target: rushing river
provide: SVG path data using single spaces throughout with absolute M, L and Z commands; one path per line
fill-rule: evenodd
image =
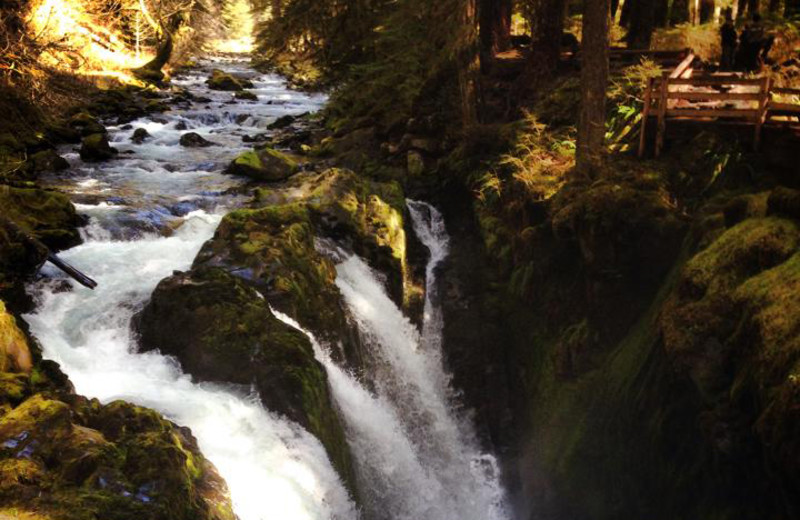
M 357 509 L 318 441 L 301 427 L 263 409 L 257 398 L 220 385 L 193 383 L 170 358 L 154 353 L 138 354 L 129 322 L 159 282 L 177 270 L 187 270 L 203 243 L 211 238 L 224 213 L 242 202 L 227 192 L 241 181 L 219 173 L 235 155 L 246 149 L 241 137 L 261 132 L 277 117 L 317 110 L 326 98 L 290 92 L 280 78 L 255 74 L 243 62 L 223 61 L 213 64 L 228 71 L 251 76 L 260 101 L 231 103 L 231 94 L 210 91 L 203 85 L 208 72 L 192 74 L 175 81 L 196 95 L 212 99 L 133 123 L 131 127 L 109 128 L 112 144 L 122 151 L 118 159 L 97 165 L 81 164 L 74 152 L 67 154 L 74 166 L 69 174 L 51 181 L 72 195 L 80 211 L 91 219 L 84 231 L 85 243 L 60 255 L 95 278 L 100 285 L 94 292 L 79 286 L 70 291 L 60 290 L 64 275 L 45 267 L 45 278 L 30 287 L 40 301 L 38 311 L 25 317 L 44 349 L 45 356 L 60 363 L 79 393 L 108 402 L 119 398 L 156 409 L 175 422 L 191 428 L 204 454 L 214 463 L 230 488 L 235 511 L 241 520 L 294 519 L 491 520 L 507 518 L 494 457 L 480 451 L 467 421 L 456 415 L 440 353 L 442 321 L 436 299 L 435 268 L 447 253 L 447 237 L 440 214 L 424 203 L 408 203 L 417 234 L 431 252 L 428 268 L 428 295 L 422 332 L 412 325 L 386 294 L 378 276 L 359 258 L 341 253 L 336 282 L 374 357 L 370 364 L 373 393 L 333 362 L 312 336 L 318 360 L 325 366 L 356 462 L 364 510 Z M 181 134 L 193 130 L 219 146 L 186 149 L 178 145 Z M 139 146 L 129 141 L 136 128 L 145 128 L 154 138 Z M 298 326 L 286 315 L 279 318 Z

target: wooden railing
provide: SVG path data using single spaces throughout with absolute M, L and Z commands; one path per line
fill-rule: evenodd
M 655 114 L 657 120 L 655 150 L 655 155 L 659 156 L 663 148 L 667 120 L 684 120 L 707 121 L 733 120 L 754 126 L 754 146 L 758 148 L 761 138 L 762 128 L 766 120 L 770 101 L 770 80 L 766 78 L 739 78 L 731 75 L 707 76 L 687 78 L 676 69 L 673 73 L 661 78 L 651 78 L 646 88 L 640 135 L 639 156 L 644 156 L 647 136 L 647 123 L 650 116 Z

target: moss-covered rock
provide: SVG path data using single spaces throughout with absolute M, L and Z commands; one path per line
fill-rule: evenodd
M 148 304 L 136 319 L 142 347 L 147 350 L 156 348 L 177 358 L 185 370 L 200 380 L 233 383 L 247 386 L 254 385 L 267 408 L 284 415 L 305 427 L 321 441 L 342 478 L 352 486 L 354 477 L 350 454 L 341 425 L 330 398 L 326 374 L 321 364 L 315 360 L 312 346 L 304 334 L 284 324 L 273 315 L 266 300 L 250 286 L 220 268 L 199 268 L 189 273 L 178 274 L 160 283 Z M 186 332 L 174 335 L 176 328 Z
M 79 153 L 82 160 L 88 162 L 97 162 L 109 160 L 117 155 L 118 151 L 110 145 L 106 134 L 98 133 L 87 135 L 83 140 Z
M 30 511 L 58 520 L 79 520 L 101 518 L 125 520 L 136 518 L 234 520 L 225 484 L 211 464 L 202 457 L 191 434 L 162 418 L 154 412 L 118 401 L 107 406 L 75 396 L 51 397 L 39 393 L 27 397 L 23 402 L 0 417 L 0 499 L 5 507 L 25 512 Z
M 26 338 L 22 332 L 18 327 L 15 319 L 6 309 L 4 302 L 0 301 L 0 372 L 29 372 L 32 368 L 32 357 L 27 342 Z
M 69 162 L 52 150 L 43 150 L 32 155 L 29 160 L 32 169 L 34 173 L 42 173 L 63 171 L 69 168 Z
M 239 91 L 250 88 L 253 88 L 253 83 L 247 79 L 235 77 L 218 69 L 214 69 L 210 78 L 206 82 L 210 89 L 224 91 Z
M 24 231 L 41 240 L 44 244 L 53 249 L 65 249 L 79 244 L 81 240 L 77 229 L 83 222 L 67 196 L 56 191 L 41 189 L 31 185 L 20 187 L 5 185 L 0 185 L 0 205 L 3 209 L 2 216 L 18 225 Z M 4 256 L 5 248 L 3 248 L 0 258 Z
M 228 174 L 245 176 L 261 181 L 274 182 L 286 180 L 299 171 L 299 164 L 292 158 L 286 154 L 272 148 L 265 147 L 246 152 L 235 159 L 224 172 Z
M 55 362 L 40 359 L 37 352 L 0 301 L 0 505 L 0 515 L 24 518 L 33 513 L 55 520 L 132 519 L 235 520 L 226 485 L 209 462 L 204 459 L 188 429 L 180 428 L 153 411 L 120 401 L 107 405 L 75 395 L 71 384 Z
M 107 132 L 105 127 L 99 122 L 99 120 L 86 111 L 81 111 L 71 117 L 67 123 L 69 129 L 79 132 L 81 136 L 86 137 L 96 134 L 104 134 Z
M 295 318 L 300 324 L 317 334 L 321 340 L 336 342 L 346 323 L 335 281 L 336 274 L 334 264 L 315 249 L 315 232 L 308 209 L 304 204 L 298 202 L 265 207 L 260 209 L 235 211 L 228 214 L 221 223 L 213 239 L 204 246 L 195 262 L 195 267 L 212 266 L 223 268 L 257 287 L 276 308 Z
M 247 91 L 242 90 L 235 93 L 235 99 L 239 100 L 250 101 L 258 101 L 258 97 L 255 93 Z

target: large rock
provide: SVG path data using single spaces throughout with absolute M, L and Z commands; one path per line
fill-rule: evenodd
M 143 350 L 158 349 L 177 358 L 185 370 L 199 380 L 224 382 L 256 387 L 266 408 L 284 415 L 305 427 L 321 441 L 341 476 L 352 486 L 354 478 L 349 451 L 342 428 L 329 395 L 327 377 L 323 367 L 315 359 L 312 346 L 304 334 L 284 324 L 273 315 L 267 302 L 259 293 L 239 279 L 218 268 L 200 268 L 188 273 L 177 274 L 159 283 L 148 305 L 135 319 Z M 177 329 L 183 331 L 180 335 L 173 332 Z
M 57 172 L 65 170 L 69 168 L 69 162 L 58 154 L 53 150 L 43 150 L 32 155 L 29 160 L 34 173 L 40 173 Z
M 107 133 L 106 129 L 99 121 L 99 120 L 87 112 L 79 112 L 70 118 L 67 124 L 69 129 L 79 132 L 81 136 L 85 137 L 91 135 L 101 133 Z
M 206 82 L 210 89 L 224 91 L 239 91 L 253 87 L 252 82 L 246 79 L 235 77 L 218 69 L 214 69 L 212 72 L 212 76 Z
M 88 136 L 83 139 L 80 151 L 80 156 L 83 161 L 90 162 L 99 162 L 109 160 L 117 155 L 118 150 L 110 146 L 106 134 L 96 133 Z
M 284 153 L 268 147 L 264 147 L 247 152 L 236 158 L 226 169 L 225 173 L 233 175 L 240 175 L 263 181 L 274 182 L 286 180 L 299 171 L 299 166 L 296 161 Z
M 6 309 L 4 301 L 0 301 L 0 372 L 30 372 L 32 365 L 32 357 L 26 338 L 17 325 L 15 319 Z
M 55 191 L 42 189 L 34 187 L 16 187 L 5 185 L 0 185 L 0 207 L 2 211 L 1 216 L 15 223 L 24 231 L 31 234 L 43 242 L 52 249 L 65 249 L 80 244 L 81 240 L 77 227 L 83 224 L 83 220 L 77 213 L 69 198 L 65 195 Z M 6 248 L 0 248 L 0 265 L 6 252 Z M 6 232 L 6 237 L 11 234 Z
M 167 421 L 154 412 L 119 401 L 105 406 L 70 394 L 58 397 L 36 392 L 0 417 L 0 517 L 13 512 L 15 517 L 35 513 L 35 518 L 61 518 L 73 520 L 146 518 L 162 520 L 235 520 L 226 485 L 214 468 L 201 454 L 190 432 Z
M 336 342 L 346 324 L 339 293 L 335 285 L 336 272 L 334 264 L 315 249 L 315 231 L 308 209 L 301 203 L 276 205 L 252 210 L 243 209 L 231 212 L 223 219 L 213 239 L 205 244 L 194 263 L 196 268 L 207 266 L 221 267 L 252 284 L 279 310 L 291 316 L 325 342 Z
M 181 146 L 186 147 L 208 147 L 213 146 L 216 144 L 207 140 L 197 133 L 193 132 L 190 132 L 182 135 L 181 136 L 179 141 Z
M 153 411 L 120 401 L 106 405 L 75 395 L 72 385 L 54 361 L 41 360 L 40 353 L 22 332 L 0 301 L 0 517 L 87 520 L 102 518 L 117 520 L 140 518 L 163 520 L 235 520 L 227 487 L 211 463 L 204 459 L 191 432 L 168 421 Z

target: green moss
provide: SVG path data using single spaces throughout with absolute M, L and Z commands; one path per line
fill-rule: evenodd
M 194 520 L 232 520 L 234 516 L 224 494 L 225 486 L 214 470 L 201 456 L 193 439 L 153 411 L 119 402 L 106 406 L 70 395 L 65 402 L 36 393 L 0 417 L 0 500 L 6 505 L 64 520 L 89 520 L 97 518 L 128 520 L 139 518 Z
M 176 356 L 186 371 L 198 379 L 255 386 L 267 408 L 288 417 L 305 427 L 322 442 L 339 473 L 353 488 L 354 475 L 348 446 L 328 392 L 328 383 L 324 369 L 316 360 L 312 346 L 304 334 L 284 324 L 273 315 L 266 300 L 244 282 L 221 269 L 200 267 L 189 274 L 178 275 L 161 283 L 138 320 L 143 346 L 157 345 L 163 352 Z M 306 280 L 296 276 L 285 289 L 294 304 L 306 304 L 305 300 L 315 301 L 320 296 L 309 289 Z M 177 324 L 188 333 L 176 338 L 172 332 Z M 186 462 L 191 475 L 193 458 L 187 457 Z M 285 257 L 286 262 L 298 261 Z
M 80 236 L 76 228 L 81 222 L 72 204 L 66 195 L 53 191 L 35 188 L 21 188 L 4 185 L 0 185 L 0 205 L 3 209 L 3 216 L 14 222 L 27 232 L 31 233 L 52 248 L 60 249 L 80 244 Z M 0 254 L 0 261 L 4 255 Z
M 774 217 L 748 219 L 725 232 L 708 247 L 689 261 L 682 275 L 678 290 L 668 303 L 661 321 L 666 348 L 675 353 L 690 353 L 703 348 L 711 337 L 724 338 L 730 336 L 738 323 L 730 313 L 735 289 L 749 278 L 783 262 L 794 252 L 800 243 L 800 229 L 794 221 Z

